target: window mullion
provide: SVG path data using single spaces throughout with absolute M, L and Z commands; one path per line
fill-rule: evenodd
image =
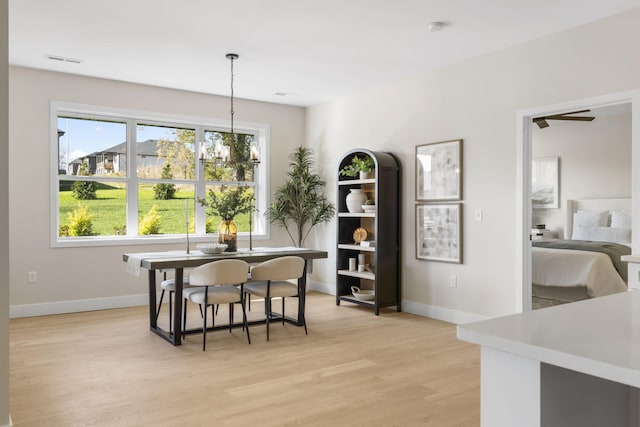
M 137 166 L 137 140 L 136 133 L 138 122 L 131 119 L 127 121 L 127 174 L 128 180 L 126 197 L 127 199 L 127 236 L 132 236 L 134 237 L 138 235 L 138 189 Z

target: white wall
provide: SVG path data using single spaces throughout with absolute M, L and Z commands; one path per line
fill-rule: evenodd
M 9 78 L 8 55 L 8 0 L 0 0 L 0 146 L 0 426 L 10 426 L 9 407 L 9 284 L 9 271 L 10 267 L 9 258 L 9 199 L 8 192 L 9 188 L 8 159 L 9 135 L 9 120 L 8 116 L 9 108 L 9 92 L 8 85 Z
M 52 100 L 170 114 L 222 119 L 228 118 L 229 98 L 126 83 L 16 67 L 10 67 L 9 97 L 11 109 L 9 162 L 10 168 L 10 259 L 11 307 L 12 313 L 37 313 L 117 306 L 141 303 L 146 293 L 146 275 L 137 278 L 125 272 L 122 253 L 175 249 L 166 245 L 156 246 L 147 245 L 80 248 L 49 248 L 49 221 L 50 199 L 49 189 L 50 151 L 57 148 L 50 145 L 49 113 Z M 272 192 L 282 182 L 288 169 L 288 155 L 295 147 L 304 143 L 304 108 L 240 100 L 236 100 L 235 110 L 237 122 L 269 123 L 271 137 L 270 172 Z M 272 227 L 272 239 L 258 244 L 290 245 L 288 238 L 278 227 Z M 38 284 L 27 284 L 27 271 L 38 271 Z M 240 246 L 248 246 L 248 242 L 241 241 Z
M 451 320 L 462 319 L 465 315 L 494 316 L 519 311 L 516 301 L 521 280 L 516 268 L 518 251 L 516 217 L 517 207 L 517 111 L 525 109 L 640 88 L 640 58 L 635 45 L 640 35 L 640 8 L 630 12 L 457 64 L 354 96 L 310 108 L 307 115 L 307 143 L 322 154 L 322 160 L 333 173 L 327 173 L 328 184 L 335 189 L 335 165 L 342 154 L 351 148 L 364 147 L 374 150 L 389 150 L 398 155 L 403 166 L 402 235 L 402 256 L 403 280 L 401 293 L 404 307 L 419 313 L 442 313 Z M 414 152 L 416 144 L 464 138 L 463 198 L 464 202 L 464 265 L 417 261 L 414 252 Z M 334 233 L 318 237 L 318 246 L 334 247 Z M 318 273 L 321 281 L 332 282 L 333 266 L 326 264 L 326 270 Z M 484 210 L 484 221 L 475 223 L 472 216 L 475 209 Z M 449 287 L 449 275 L 458 276 L 458 288 Z
M 566 199 L 605 198 L 631 198 L 631 113 L 611 115 L 605 115 L 591 122 L 574 122 L 550 121 L 550 127 L 541 129 L 533 125 L 532 140 L 532 157 L 559 157 L 560 195 L 560 209 L 533 209 L 532 224 L 545 223 L 548 229 L 558 232 L 558 236 L 562 238 L 564 230 Z

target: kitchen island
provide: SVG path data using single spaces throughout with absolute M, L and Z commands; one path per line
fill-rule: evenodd
M 639 425 L 638 390 L 640 386 L 640 292 L 632 291 L 458 326 L 458 339 L 481 345 L 481 424 L 486 427 L 513 426 L 535 426 L 626 427 Z

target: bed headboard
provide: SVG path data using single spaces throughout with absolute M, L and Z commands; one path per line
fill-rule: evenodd
M 564 228 L 565 239 L 571 239 L 573 227 L 573 214 L 579 210 L 584 211 L 612 211 L 614 210 L 632 212 L 632 198 L 606 198 L 604 199 L 589 199 L 575 200 L 567 199 L 565 213 L 565 230 Z

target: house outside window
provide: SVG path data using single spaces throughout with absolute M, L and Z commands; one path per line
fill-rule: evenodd
M 205 202 L 212 191 L 218 194 L 240 187 L 255 200 L 254 213 L 241 214 L 234 218 L 241 239 L 251 231 L 253 238 L 261 239 L 268 235 L 263 213 L 266 206 L 266 158 L 269 130 L 267 125 L 237 126 L 233 135 L 223 121 L 207 123 L 191 118 L 141 113 L 60 103 L 52 103 L 52 126 L 55 137 L 55 147 L 52 157 L 52 224 L 51 241 L 53 247 L 176 242 L 185 241 L 187 229 L 192 242 L 215 240 L 220 218 L 209 212 Z M 253 163 L 251 150 L 259 147 L 260 164 Z M 215 157 L 221 146 L 227 150 L 228 158 Z

